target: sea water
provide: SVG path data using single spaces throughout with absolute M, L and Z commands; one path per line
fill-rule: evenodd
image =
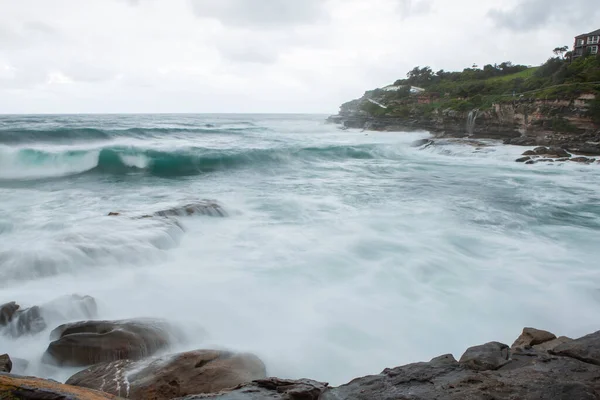
M 571 163 L 525 165 L 513 162 L 524 149 L 489 141 L 478 144 L 442 139 L 427 147 L 411 147 L 412 141 L 429 137 L 428 133 L 344 131 L 324 122 L 325 116 L 285 115 L 158 115 L 34 116 L 0 116 L 0 303 L 16 301 L 23 307 L 39 305 L 73 293 L 95 297 L 101 319 L 165 318 L 184 332 L 185 342 L 174 345 L 169 352 L 213 348 L 255 353 L 265 362 L 269 375 L 290 378 L 306 377 L 337 384 L 392 367 L 452 352 L 458 358 L 467 347 L 494 340 L 510 344 L 527 325 L 574 337 L 598 330 L 600 317 L 600 166 Z M 74 370 L 47 368 L 39 361 L 49 342 L 50 325 L 45 332 L 16 339 L 0 336 L 0 353 L 29 360 L 28 374 L 65 380 Z M 229 212 L 226 218 L 199 216 L 180 218 L 179 225 L 163 218 L 129 219 L 203 199 L 215 199 Z

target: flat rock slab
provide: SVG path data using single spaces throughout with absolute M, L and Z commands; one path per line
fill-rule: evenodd
M 328 388 L 328 384 L 307 379 L 295 380 L 289 380 L 274 378 L 269 378 L 242 385 L 228 392 L 224 392 L 208 396 L 200 395 L 195 395 L 179 398 L 176 400 L 197 400 L 211 398 L 222 400 L 260 400 L 264 399 L 281 400 L 319 400 Z
M 600 331 L 594 333 L 575 340 L 569 341 L 558 346 L 551 350 L 550 353 L 556 355 L 575 358 L 584 362 L 596 365 L 600 365 Z
M 229 352 L 210 350 L 199 350 L 155 359 L 138 361 L 122 360 L 109 363 L 99 364 L 78 373 L 67 380 L 67 384 L 96 389 L 126 398 L 137 400 L 165 400 L 194 394 L 213 393 L 259 379 L 265 378 L 266 374 L 265 367 L 261 360 L 250 354 L 237 354 Z
M 4 374 L 0 374 L 0 399 L 31 400 L 115 400 L 119 398 L 107 393 L 61 384 L 57 382 L 35 378 Z
M 148 319 L 138 319 L 134 320 L 110 321 L 85 321 L 62 325 L 51 332 L 51 342 L 44 355 L 43 361 L 48 364 L 63 366 L 88 366 L 103 362 L 107 362 L 125 359 L 132 360 L 138 360 L 152 355 L 158 351 L 167 347 L 171 341 L 171 328 L 165 321 Z

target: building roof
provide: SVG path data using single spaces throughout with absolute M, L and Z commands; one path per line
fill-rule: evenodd
M 583 34 L 576 36 L 576 38 L 585 37 L 589 36 L 600 35 L 600 29 L 594 31 L 589 33 Z

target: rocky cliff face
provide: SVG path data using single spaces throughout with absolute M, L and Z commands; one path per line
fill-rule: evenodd
M 531 145 L 550 145 L 568 148 L 588 154 L 600 154 L 600 126 L 594 123 L 587 113 L 589 102 L 596 97 L 591 93 L 572 100 L 542 100 L 530 99 L 494 104 L 491 108 L 484 110 L 459 111 L 449 108 L 440 108 L 424 113 L 422 105 L 415 104 L 407 116 L 397 117 L 389 115 L 374 117 L 360 110 L 360 100 L 345 104 L 339 115 L 328 118 L 330 122 L 339 123 L 348 128 L 394 131 L 411 130 L 427 130 L 439 136 L 465 137 L 501 139 L 510 144 Z M 353 107 L 347 105 L 352 103 Z

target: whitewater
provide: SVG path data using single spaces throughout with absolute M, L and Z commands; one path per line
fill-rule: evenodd
M 0 115 L 0 304 L 15 300 L 24 307 L 44 304 L 73 293 L 95 297 L 101 319 L 165 318 L 179 328 L 186 339 L 168 351 L 218 348 L 255 353 L 265 362 L 269 376 L 316 379 L 338 385 L 359 376 L 452 352 L 457 356 L 473 344 L 497 339 L 508 343 L 527 325 L 575 338 L 597 330 L 600 317 L 600 166 L 571 163 L 525 165 L 513 162 L 525 149 L 490 141 L 468 143 L 445 138 L 425 147 L 412 147 L 413 141 L 431 136 L 428 132 L 364 132 L 338 129 L 319 115 L 70 115 L 50 116 Z M 16 338 L 0 335 L 0 352 L 30 361 L 27 374 L 64 380 L 75 371 L 45 366 L 40 359 L 48 344 L 51 325 L 41 334 Z M 216 199 L 228 213 L 226 218 L 203 216 L 181 217 L 178 224 L 166 219 L 130 219 L 203 199 Z

